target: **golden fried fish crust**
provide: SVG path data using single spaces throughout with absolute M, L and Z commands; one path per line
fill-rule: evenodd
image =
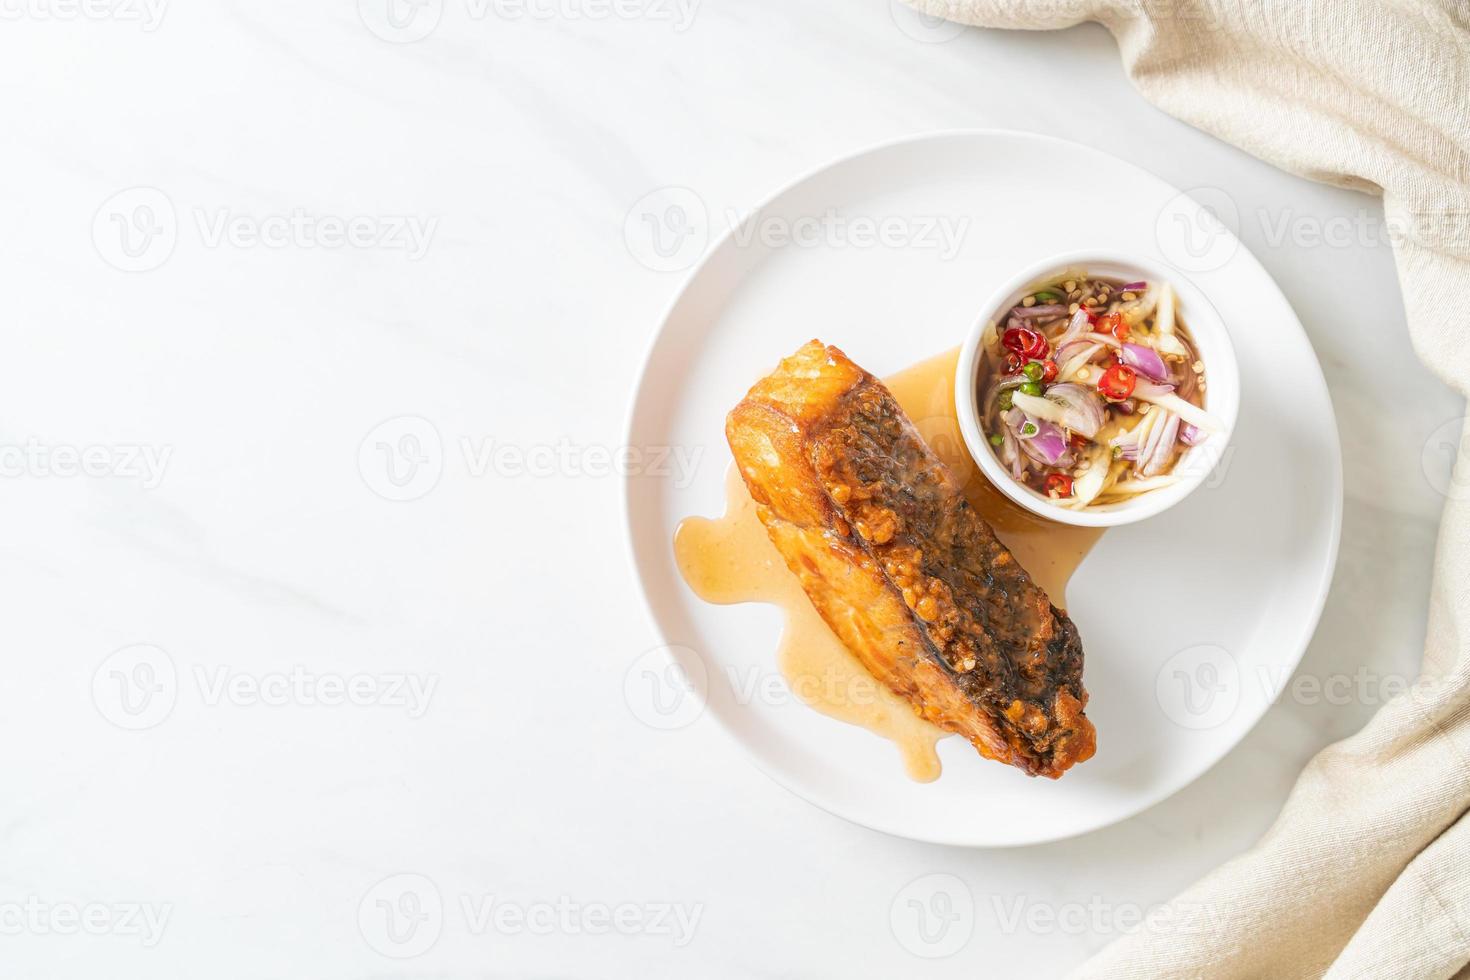
M 1083 658 L 1077 629 L 1034 582 L 965 499 L 950 472 L 929 449 L 886 388 L 837 349 L 813 340 L 754 385 L 727 418 L 726 437 L 769 535 L 821 616 L 873 676 L 909 702 L 920 716 L 971 741 L 982 755 L 1052 779 L 1095 752 L 1095 730 L 1083 712 L 1088 698 L 1081 681 Z

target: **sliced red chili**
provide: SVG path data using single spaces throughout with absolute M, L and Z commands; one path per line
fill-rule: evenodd
M 1044 360 L 1049 352 L 1048 341 L 1039 333 L 1026 327 L 1012 327 L 1003 332 L 1002 343 L 1006 349 L 1020 355 L 1025 359 Z
M 1074 492 L 1074 482 L 1071 476 L 1061 473 L 1051 473 L 1045 479 L 1043 487 L 1046 494 L 1051 497 L 1071 497 Z
M 1098 332 L 1109 334 L 1121 342 L 1126 342 L 1131 334 L 1131 328 L 1119 313 L 1112 313 L 1102 316 L 1097 322 Z
M 1098 392 L 1109 401 L 1120 402 L 1130 397 L 1136 385 L 1137 374 L 1130 366 L 1115 364 L 1104 371 L 1098 382 Z

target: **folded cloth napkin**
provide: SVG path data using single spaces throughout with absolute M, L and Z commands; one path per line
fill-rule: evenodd
M 1470 0 L 908 0 L 926 14 L 987 27 L 1052 29 L 1097 19 L 1114 34 L 1134 86 L 1161 109 L 1290 171 L 1321 181 L 1383 195 L 1413 346 L 1432 371 L 1462 394 L 1470 392 L 1470 333 L 1463 325 L 1470 296 Z M 1079 977 L 1439 978 L 1456 976 L 1470 960 L 1470 518 L 1470 432 L 1462 432 L 1451 498 L 1444 510 L 1435 564 L 1422 676 L 1413 689 L 1385 705 L 1362 732 L 1321 752 L 1305 769 L 1275 824 L 1253 849 L 1210 874 L 1162 910 L 1169 928 L 1142 928 L 1118 940 L 1081 968 Z

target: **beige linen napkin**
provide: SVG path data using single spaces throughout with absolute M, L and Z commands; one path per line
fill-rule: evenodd
M 1387 225 L 1401 234 L 1394 252 L 1414 347 L 1435 373 L 1462 394 L 1470 391 L 1470 191 L 1470 0 L 908 0 L 923 12 L 981 26 L 1044 29 L 1100 20 L 1115 36 L 1132 81 L 1145 97 L 1172 114 L 1296 174 L 1383 195 Z M 1454 976 L 1470 959 L 1470 610 L 1470 433 L 1463 433 L 1452 496 L 1442 517 L 1421 680 L 1409 693 L 1386 704 L 1362 732 L 1323 751 L 1305 769 L 1274 826 L 1253 849 L 1217 870 L 1176 898 L 1152 931 L 1147 924 L 1104 950 L 1077 973 L 1083 977 L 1441 978 Z

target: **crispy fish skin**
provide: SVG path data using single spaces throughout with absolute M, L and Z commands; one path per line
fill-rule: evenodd
M 1095 752 L 1095 730 L 1083 712 L 1088 698 L 1081 682 L 1083 656 L 1076 628 L 1050 601 L 964 498 L 950 472 L 926 445 L 886 388 L 837 349 L 813 340 L 755 385 L 727 417 L 726 436 L 770 537 L 822 617 L 876 679 L 907 700 L 922 717 L 971 741 L 982 755 L 1052 779 Z

